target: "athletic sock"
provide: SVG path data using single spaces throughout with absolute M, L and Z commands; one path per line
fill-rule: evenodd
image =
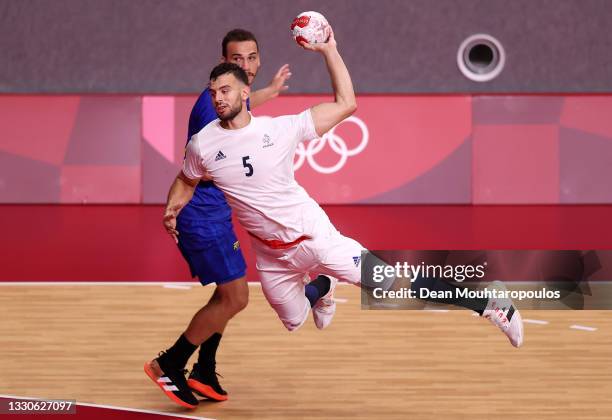
M 178 339 L 175 344 L 159 357 L 157 360 L 163 372 L 167 369 L 177 369 L 179 370 L 184 368 L 189 358 L 194 352 L 196 350 L 197 346 L 188 341 L 183 333 Z
M 445 280 L 434 278 L 428 278 L 418 277 L 412 284 L 411 289 L 416 291 L 418 297 L 420 295 L 419 290 L 422 288 L 437 292 L 448 292 L 454 297 L 450 298 L 437 297 L 435 298 L 424 298 L 423 300 L 439 303 L 449 304 L 470 309 L 482 315 L 488 303 L 488 299 L 484 298 L 467 298 L 457 297 L 458 295 L 457 290 L 462 290 L 466 289 L 465 287 L 456 285 Z
M 314 307 L 316 303 L 320 298 L 324 296 L 329 292 L 331 281 L 328 277 L 323 275 L 319 275 L 316 279 L 312 281 L 305 286 L 305 294 L 310 303 L 311 307 Z
M 200 371 L 205 372 L 211 371 L 214 372 L 216 365 L 216 354 L 220 341 L 223 335 L 219 333 L 215 333 L 201 344 L 198 359 L 198 363 Z

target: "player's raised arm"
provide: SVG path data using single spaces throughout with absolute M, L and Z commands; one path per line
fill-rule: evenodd
M 250 107 L 254 108 L 276 97 L 281 93 L 288 89 L 286 82 L 291 76 L 289 64 L 285 64 L 280 67 L 268 86 L 253 92 L 251 92 L 250 99 Z
M 319 43 L 313 44 L 301 43 L 302 47 L 308 50 L 320 52 L 324 56 L 331 79 L 335 97 L 335 102 L 322 103 L 312 107 L 311 111 L 313 120 L 317 134 L 321 136 L 337 124 L 352 114 L 357 109 L 355 94 L 349 72 L 344 62 L 337 49 L 337 45 L 332 31 L 331 30 L 329 40 L 325 43 Z

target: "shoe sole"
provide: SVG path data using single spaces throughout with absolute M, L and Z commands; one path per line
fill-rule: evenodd
M 204 384 L 194 379 L 188 379 L 187 383 L 191 390 L 203 397 L 211 399 L 217 401 L 224 401 L 228 400 L 228 396 L 217 393 L 211 386 Z
M 159 377 L 153 371 L 151 367 L 151 362 L 146 362 L 144 366 L 144 370 L 147 375 L 164 393 L 166 395 L 174 402 L 184 407 L 192 409 L 196 408 L 196 405 L 193 405 L 186 402 L 177 397 L 174 393 L 170 391 L 166 391 L 163 387 L 163 385 L 158 382 Z

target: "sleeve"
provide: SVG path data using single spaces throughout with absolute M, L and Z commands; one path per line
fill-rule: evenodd
M 184 159 L 182 171 L 187 178 L 194 179 L 200 179 L 204 177 L 205 173 L 205 169 L 202 162 L 202 158 L 200 154 L 197 142 L 192 139 L 188 144 L 186 148 L 185 159 Z
M 296 137 L 296 143 L 303 141 L 311 140 L 319 137 L 316 132 L 316 131 L 310 108 L 297 115 L 292 118 L 293 127 Z
M 203 126 L 202 121 L 201 123 L 202 117 L 200 111 L 196 104 L 192 109 L 189 119 L 188 128 L 187 138 L 186 143 L 188 144 L 190 140 L 193 135 L 200 131 Z

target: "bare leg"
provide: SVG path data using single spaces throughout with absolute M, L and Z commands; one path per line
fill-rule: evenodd
M 195 314 L 185 332 L 185 336 L 193 345 L 199 345 L 216 332 L 222 333 L 230 319 L 247 306 L 248 300 L 248 286 L 245 276 L 227 283 L 218 286 L 208 303 Z
M 247 306 L 248 300 L 248 286 L 245 276 L 227 283 L 217 286 L 209 302 L 196 313 L 184 333 L 185 338 L 191 343 L 197 346 L 201 344 L 216 332 L 222 333 L 230 319 Z M 153 360 L 151 364 L 152 369 L 157 374 L 161 376 L 162 372 L 156 360 Z

